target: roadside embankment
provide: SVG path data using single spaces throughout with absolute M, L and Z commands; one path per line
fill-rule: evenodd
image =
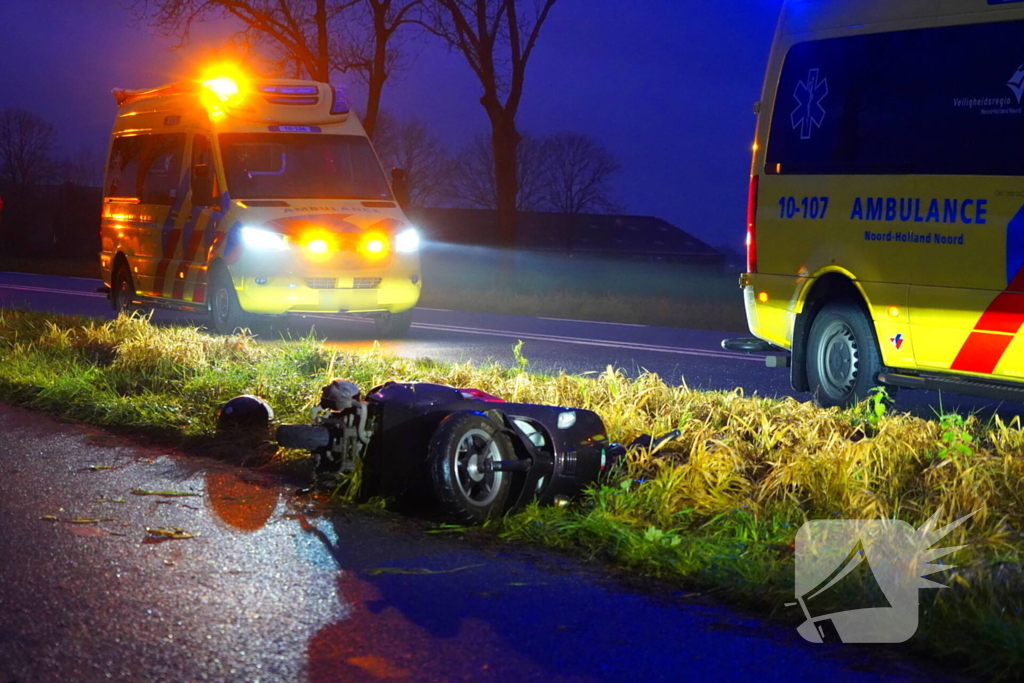
M 793 601 L 794 537 L 805 520 L 897 518 L 919 527 L 938 510 L 944 523 L 974 512 L 974 517 L 938 545 L 968 547 L 938 560 L 958 567 L 931 577 L 951 586 L 950 590 L 921 590 L 921 627 L 911 646 L 971 666 L 987 676 L 1016 677 L 1024 665 L 1024 578 L 1021 571 L 1024 519 L 1024 432 L 1020 424 L 948 414 L 932 421 L 886 411 L 883 401 L 873 401 L 851 411 L 827 411 L 794 401 L 745 397 L 741 392 L 708 393 L 670 386 L 651 374 L 633 380 L 611 370 L 597 377 L 547 376 L 528 373 L 525 359 L 519 367 L 451 365 L 329 350 L 315 339 L 264 343 L 249 336 L 215 337 L 193 328 L 153 326 L 145 318 L 125 317 L 109 322 L 0 310 L 0 398 L 95 425 L 155 433 L 184 442 L 210 442 L 217 407 L 236 394 L 255 393 L 270 401 L 282 421 L 306 421 L 319 388 L 331 377 L 347 377 L 365 388 L 388 380 L 425 381 L 477 388 L 512 401 L 583 407 L 601 414 L 613 439 L 626 443 L 638 434 L 682 429 L 682 438 L 659 453 L 634 452 L 624 466 L 564 508 L 529 508 L 487 527 L 503 536 L 540 543 L 701 590 L 712 590 L 796 624 L 803 616 L 783 603 Z M 860 600 L 872 586 L 855 579 L 837 588 L 838 599 Z

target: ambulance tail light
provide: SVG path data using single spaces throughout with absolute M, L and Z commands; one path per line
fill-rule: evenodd
M 746 245 L 747 267 L 747 272 L 752 273 L 757 273 L 756 229 L 758 197 L 759 185 L 759 176 L 753 174 L 750 181 L 748 201 Z

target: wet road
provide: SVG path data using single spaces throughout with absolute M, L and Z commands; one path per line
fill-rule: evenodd
M 732 680 L 941 681 L 941 674 L 901 658 L 898 650 L 807 644 L 792 629 L 775 626 L 681 594 L 643 595 L 562 558 L 472 539 L 428 535 L 419 523 L 388 515 L 359 512 L 324 512 L 290 494 L 296 484 L 275 474 L 178 453 L 0 404 L 0 521 L 0 683 L 124 681 L 519 681 Z M 170 540 L 149 534 L 146 528 L 178 528 L 194 537 Z
M 514 363 L 512 348 L 518 340 L 524 341 L 523 352 L 534 371 L 582 374 L 603 372 L 609 365 L 634 375 L 645 370 L 659 374 L 666 382 L 703 389 L 732 391 L 738 387 L 747 393 L 765 396 L 793 396 L 805 402 L 811 395 L 794 393 L 789 384 L 788 370 L 766 368 L 763 356 L 723 351 L 721 340 L 738 335 L 720 332 L 426 309 L 417 309 L 407 340 L 379 342 L 385 351 L 406 357 L 428 357 L 443 361 L 498 362 L 508 366 Z M 0 306 L 108 318 L 113 315 L 105 296 L 94 291 L 99 281 L 82 279 L 0 272 Z M 305 335 L 312 330 L 338 348 L 353 350 L 374 346 L 372 322 L 350 316 L 309 315 L 289 318 L 287 327 L 271 334 Z M 979 412 L 986 416 L 997 410 L 1005 419 L 1024 414 L 1024 406 L 936 392 L 901 390 L 896 408 L 929 418 L 941 411 Z M 204 325 L 205 317 L 158 310 L 153 319 L 158 322 L 191 322 Z

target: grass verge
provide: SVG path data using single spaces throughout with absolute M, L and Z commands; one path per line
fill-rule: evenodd
M 191 328 L 152 326 L 146 319 L 125 317 L 109 322 L 0 310 L 0 398 L 96 425 L 160 433 L 183 440 L 211 440 L 217 406 L 235 395 L 253 392 L 269 400 L 283 421 L 305 421 L 317 391 L 328 378 L 344 375 L 365 388 L 392 378 L 473 386 L 510 400 L 584 407 L 601 413 L 613 438 L 626 442 L 638 433 L 682 429 L 683 438 L 660 454 L 634 453 L 625 466 L 567 508 L 528 508 L 488 527 L 499 534 L 600 559 L 640 573 L 709 589 L 796 625 L 803 617 L 782 604 L 793 600 L 793 539 L 805 520 L 898 518 L 918 526 L 941 508 L 944 522 L 977 510 L 975 518 L 946 538 L 942 545 L 970 547 L 945 559 L 960 566 L 936 576 L 952 588 L 922 591 L 921 628 L 909 645 L 992 677 L 1015 678 L 1024 666 L 1024 576 L 1021 571 L 1024 515 L 1024 434 L 1020 424 L 951 415 L 932 421 L 886 412 L 880 402 L 844 412 L 820 410 L 808 404 L 670 387 L 651 374 L 632 380 L 611 370 L 598 377 L 533 375 L 520 367 L 450 365 L 328 350 L 313 338 L 263 344 L 248 336 L 213 337 Z M 843 592 L 854 599 L 868 593 L 869 587 L 852 582 Z

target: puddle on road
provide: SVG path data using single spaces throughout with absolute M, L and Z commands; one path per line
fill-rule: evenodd
M 208 471 L 205 476 L 206 484 L 206 505 L 213 519 L 222 523 L 230 530 L 253 532 L 259 530 L 269 521 L 277 506 L 280 496 L 280 485 L 269 482 L 245 473 L 246 472 L 224 471 Z

